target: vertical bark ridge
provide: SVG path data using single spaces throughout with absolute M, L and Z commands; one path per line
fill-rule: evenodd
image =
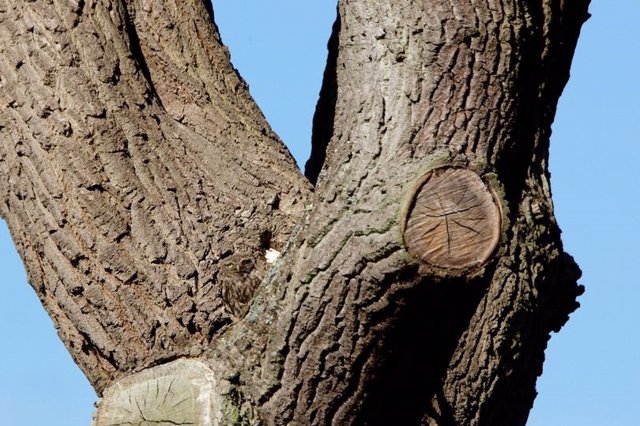
M 188 81 L 174 81 L 197 99 L 181 111 L 176 111 L 180 96 L 172 97 L 158 66 L 143 37 L 127 32 L 137 15 L 127 10 L 123 2 L 104 1 L 72 2 L 57 1 L 42 3 L 0 3 L 2 87 L 0 114 L 2 118 L 0 160 L 2 213 L 29 271 L 29 280 L 52 317 L 69 351 L 99 392 L 116 377 L 179 356 L 195 356 L 207 350 L 212 339 L 243 310 L 240 301 L 248 299 L 266 271 L 265 249 L 282 250 L 304 207 L 309 188 L 290 155 L 270 130 L 228 61 L 203 4 L 196 2 L 179 8 L 181 30 L 195 41 L 192 46 L 182 37 L 181 51 L 160 46 L 177 64 L 196 63 Z M 167 18 L 176 17 L 161 7 L 155 18 Z M 191 33 L 184 28 L 187 22 L 195 23 Z
M 581 24 L 587 17 L 587 1 L 577 6 L 570 12 L 560 10 L 558 2 L 546 2 L 524 11 L 529 20 L 523 51 L 527 53 L 523 62 L 522 82 L 518 87 L 521 101 L 517 110 L 519 139 L 506 146 L 496 158 L 497 169 L 504 182 L 508 201 L 512 204 L 514 222 L 510 236 L 510 252 L 502 259 L 507 263 L 499 265 L 489 291 L 493 303 L 483 305 L 471 322 L 472 326 L 461 340 L 447 372 L 444 387 L 445 395 L 439 404 L 450 410 L 454 419 L 473 419 L 474 424 L 524 424 L 535 397 L 535 380 L 542 372 L 543 353 L 551 331 L 558 331 L 578 304 L 575 300 L 584 290 L 575 284 L 581 273 L 571 258 L 563 250 L 553 212 L 547 165 L 549 137 L 557 100 L 568 78 L 569 66 Z M 488 350 L 480 342 L 491 342 L 489 353 L 495 353 L 494 357 L 481 356 Z M 571 24 L 565 28 L 568 13 Z

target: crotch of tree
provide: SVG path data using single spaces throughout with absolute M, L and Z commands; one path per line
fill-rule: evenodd
M 415 257 L 434 269 L 447 273 L 460 274 L 482 266 L 492 257 L 500 240 L 502 219 L 500 204 L 495 194 L 476 173 L 466 169 L 444 167 L 427 172 L 419 181 L 414 192 L 404 223 L 404 238 L 407 249 Z

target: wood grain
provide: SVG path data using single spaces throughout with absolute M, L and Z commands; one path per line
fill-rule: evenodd
M 494 196 L 477 174 L 465 169 L 446 168 L 429 172 L 424 178 L 416 193 L 407 219 L 404 236 L 408 251 L 417 258 L 430 265 L 447 269 L 464 269 L 483 264 L 492 256 L 500 239 L 501 221 L 501 212 Z

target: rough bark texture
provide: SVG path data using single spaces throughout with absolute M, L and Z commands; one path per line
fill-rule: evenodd
M 1 87 L 0 207 L 28 269 L 31 282 L 59 328 L 60 336 L 98 391 L 133 372 L 182 356 L 199 357 L 210 369 L 223 413 L 215 416 L 221 423 L 334 424 L 516 425 L 526 423 L 550 332 L 559 330 L 577 305 L 579 270 L 562 246 L 552 207 L 547 162 L 550 128 L 582 23 L 587 17 L 587 1 L 454 0 L 392 1 L 341 0 L 314 126 L 313 152 L 305 173 L 316 186 L 314 194 L 247 94 L 246 87 L 231 66 L 205 6 L 199 2 L 104 1 L 54 2 L 0 2 Z M 501 240 L 474 267 L 451 273 L 412 256 L 405 246 L 406 226 L 425 175 L 446 169 L 463 169 L 495 194 Z M 269 270 L 263 253 L 270 248 L 284 253 Z M 444 245 L 452 241 L 441 237 L 428 243 Z M 457 183 L 447 193 L 465 194 Z
M 252 293 L 265 271 L 265 249 L 282 250 L 295 223 L 299 222 L 310 190 L 285 147 L 276 138 L 248 94 L 246 86 L 233 69 L 203 2 L 126 2 L 104 1 L 60 2 L 1 2 L 0 7 L 0 33 L 2 85 L 0 167 L 1 210 L 29 272 L 29 279 L 58 328 L 62 340 L 98 391 L 122 374 L 183 355 L 198 356 L 239 309 L 233 293 Z M 233 303 L 225 307 L 223 295 Z M 252 267 L 242 269 L 248 258 Z

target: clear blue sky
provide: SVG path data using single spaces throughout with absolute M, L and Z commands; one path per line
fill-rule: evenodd
M 574 255 L 584 272 L 581 282 L 588 288 L 581 300 L 582 307 L 563 330 L 551 340 L 543 377 L 538 381 L 539 396 L 530 417 L 529 426 L 603 425 L 629 426 L 640 425 L 640 289 L 638 285 L 640 204 L 640 2 L 636 0 L 592 0 L 592 19 L 585 25 L 572 69 L 572 77 L 561 100 L 552 138 L 551 167 L 556 212 L 567 251 Z M 229 45 L 234 64 L 249 83 L 252 93 L 276 131 L 302 164 L 308 155 L 311 123 L 326 57 L 326 43 L 335 14 L 335 0 L 308 2 L 288 0 L 215 0 L 216 16 L 224 41 Z M 59 340 L 52 325 L 26 281 L 24 270 L 4 226 L 0 221 L 0 288 L 0 402 L 1 424 L 9 426 L 89 426 L 95 395 Z

